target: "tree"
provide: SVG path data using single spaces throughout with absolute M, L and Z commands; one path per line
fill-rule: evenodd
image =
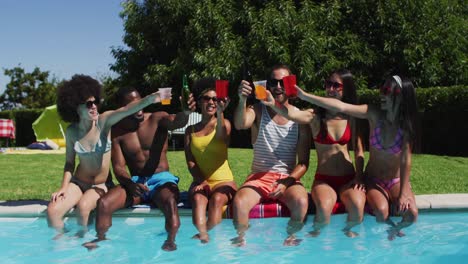
M 43 108 L 54 104 L 56 100 L 56 92 L 57 80 L 53 78 L 49 80 L 49 71 L 41 71 L 37 66 L 33 71 L 29 73 L 19 66 L 14 68 L 4 70 L 4 74 L 10 77 L 10 81 L 6 86 L 6 90 L 0 97 L 0 109 L 7 110 L 20 107 L 27 108 Z
M 374 61 L 366 71 L 372 83 L 378 83 L 382 76 L 387 76 L 394 73 L 402 74 L 411 78 L 417 86 L 423 87 L 434 86 L 448 86 L 468 83 L 468 71 L 467 64 L 468 44 L 466 36 L 468 35 L 468 24 L 466 20 L 468 13 L 468 5 L 463 1 L 432 0 L 414 1 L 401 1 L 397 0 L 377 1 L 367 0 L 365 1 L 343 1 L 342 8 L 346 23 L 342 23 L 345 29 L 353 31 L 359 38 L 363 38 L 376 54 Z
M 207 76 L 222 78 L 237 84 L 242 77 L 242 66 L 244 59 L 252 66 L 251 71 L 256 79 L 266 79 L 269 66 L 279 62 L 289 64 L 307 90 L 321 89 L 324 78 L 333 70 L 339 68 L 348 68 L 354 73 L 360 87 L 376 87 L 386 76 L 397 73 L 412 78 L 418 86 L 424 86 L 464 84 L 468 82 L 467 55 L 467 25 L 466 20 L 468 7 L 463 1 L 433 0 L 409 1 L 390 0 L 386 1 L 326 1 L 256 0 L 248 1 L 226 0 L 187 0 L 183 1 L 167 0 L 134 0 L 124 2 L 122 16 L 125 29 L 124 41 L 128 48 L 115 48 L 112 52 L 117 61 L 111 68 L 120 75 L 119 82 L 126 85 L 133 85 L 140 88 L 140 92 L 146 94 L 158 87 L 180 85 L 182 73 L 188 73 L 191 80 Z

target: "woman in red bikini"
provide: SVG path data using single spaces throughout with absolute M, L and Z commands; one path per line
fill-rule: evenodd
M 415 121 L 417 113 L 417 105 L 414 87 L 410 80 L 395 75 L 386 80 L 380 91 L 380 107 L 368 105 L 354 105 L 330 98 L 321 97 L 306 93 L 296 86 L 299 98 L 330 110 L 359 118 L 368 120 L 370 127 L 370 154 L 366 169 L 367 200 L 376 216 L 377 222 L 385 222 L 393 226 L 389 231 L 389 239 L 405 235 L 399 230 L 414 223 L 417 219 L 418 213 L 413 192 L 410 183 L 411 158 L 412 148 L 415 137 Z M 390 219 L 391 212 L 402 216 L 402 221 L 396 225 Z
M 355 135 L 355 120 L 349 116 L 322 108 L 299 111 L 296 107 L 282 108 L 276 106 L 272 97 L 264 104 L 266 104 L 289 119 L 302 124 L 310 124 L 313 133 L 318 159 L 317 168 L 311 192 L 316 209 L 314 221 L 314 229 L 309 235 L 318 236 L 323 228 L 330 222 L 331 215 L 337 201 L 342 201 L 348 213 L 347 224 L 343 231 L 349 238 L 359 235 L 350 229 L 362 222 L 366 196 L 362 177 L 364 158 L 361 141 Z M 356 91 L 352 74 L 347 70 L 340 70 L 332 73 L 325 83 L 326 95 L 331 98 L 335 98 L 344 102 L 352 104 L 356 103 Z M 348 148 L 351 144 L 355 152 L 355 159 L 356 171 L 354 166 Z

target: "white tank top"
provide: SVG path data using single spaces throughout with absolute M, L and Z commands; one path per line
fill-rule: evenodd
M 254 156 L 251 169 L 252 173 L 265 172 L 274 172 L 290 174 L 296 165 L 296 159 L 298 136 L 298 124 L 292 121 L 288 121 L 285 125 L 278 125 L 273 121 L 267 111 L 266 106 L 261 105 L 261 120 L 257 138 L 253 146 L 254 152 Z

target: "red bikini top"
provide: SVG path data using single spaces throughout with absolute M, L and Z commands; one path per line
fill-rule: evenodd
M 315 138 L 314 137 L 314 141 L 320 144 L 337 144 L 344 145 L 348 143 L 350 141 L 351 137 L 351 130 L 349 125 L 348 121 L 345 130 L 343 134 L 339 140 L 335 140 L 331 137 L 326 129 L 326 124 L 322 124 L 319 132 Z M 322 136 L 325 134 L 326 132 L 326 136 Z

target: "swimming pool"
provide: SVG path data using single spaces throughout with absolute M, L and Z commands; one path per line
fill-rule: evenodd
M 46 218 L 0 218 L 0 249 L 1 263 L 128 263 L 263 263 L 275 260 L 275 264 L 304 262 L 345 263 L 466 263 L 468 256 L 468 211 L 443 213 L 435 212 L 421 214 L 417 224 L 405 230 L 406 236 L 392 241 L 387 240 L 386 226 L 377 224 L 372 216 L 366 215 L 364 223 L 354 230 L 361 234 L 353 239 L 345 237 L 341 231 L 346 215 L 334 215 L 328 228 L 317 238 L 305 237 L 306 233 L 311 230 L 312 216 L 310 216 L 304 229 L 298 233 L 298 237 L 304 239 L 298 247 L 283 247 L 282 243 L 285 236 L 285 228 L 288 218 L 251 219 L 251 227 L 246 236 L 247 244 L 241 248 L 233 247 L 230 243 L 230 238 L 236 237 L 231 220 L 225 220 L 210 233 L 211 240 L 209 244 L 202 244 L 197 240 L 190 239 L 196 232 L 189 216 L 181 217 L 181 226 L 177 238 L 178 251 L 172 252 L 165 252 L 159 249 L 166 237 L 163 217 L 115 217 L 113 225 L 108 234 L 110 240 L 101 242 L 98 249 L 90 251 L 80 245 L 94 239 L 95 231 L 91 231 L 82 238 L 73 237 L 76 227 L 74 218 L 69 218 L 67 224 L 72 231 L 57 241 L 53 241 L 54 232 L 46 227 Z

